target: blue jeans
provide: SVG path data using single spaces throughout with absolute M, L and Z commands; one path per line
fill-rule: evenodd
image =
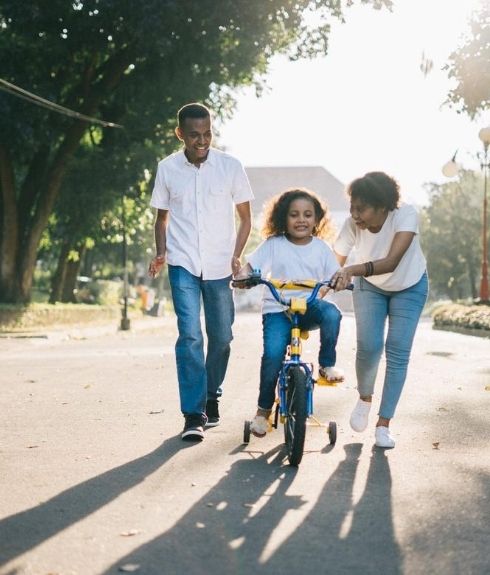
M 271 409 L 275 400 L 275 390 L 279 373 L 283 362 L 287 347 L 290 342 L 291 328 L 291 322 L 288 316 L 282 312 L 264 314 L 262 318 L 263 330 L 263 354 L 261 362 L 259 399 L 258 406 L 263 409 Z M 320 329 L 319 365 L 323 367 L 330 367 L 336 364 L 336 346 L 340 328 L 341 312 L 333 303 L 317 299 L 310 303 L 305 314 L 300 316 L 299 327 L 303 330 L 309 330 Z
M 353 299 L 357 330 L 356 373 L 360 397 L 372 396 L 380 360 L 385 347 L 386 368 L 379 416 L 388 419 L 393 418 L 406 378 L 409 359 L 416 328 L 428 295 L 428 279 L 425 272 L 418 283 L 404 290 L 396 292 L 387 292 L 376 287 L 363 278 L 356 278 Z M 388 329 L 385 342 L 384 330 L 387 317 L 388 319 Z
M 175 347 L 181 409 L 184 415 L 204 413 L 207 399 L 218 399 L 222 393 L 221 387 L 226 373 L 230 352 L 230 344 L 232 340 L 232 325 L 234 321 L 234 310 L 233 293 L 229 286 L 231 277 L 215 280 L 205 280 L 190 273 L 183 267 L 168 265 L 168 272 L 174 308 L 176 314 L 179 334 Z M 203 304 L 207 342 L 207 353 L 204 357 L 204 342 L 200 319 L 201 303 L 201 295 Z

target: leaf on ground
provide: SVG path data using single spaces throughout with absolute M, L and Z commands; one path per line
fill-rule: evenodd
M 433 449 L 439 449 L 440 442 L 434 442 L 432 443 Z
M 488 386 L 485 386 L 485 391 L 490 391 L 490 385 L 486 385 Z
M 135 572 L 139 570 L 141 565 L 137 564 L 133 564 L 130 563 L 119 566 L 118 569 L 121 572 Z
M 37 445 L 30 445 L 26 447 L 29 449 L 32 449 L 40 447 Z
M 88 384 L 84 386 L 84 389 L 89 389 L 91 386 L 91 384 Z
M 129 529 L 131 530 L 121 532 L 120 535 L 124 537 L 130 537 L 138 534 L 142 532 L 141 531 L 137 529 Z
M 159 414 L 164 413 L 164 412 L 163 408 L 162 410 L 156 411 L 150 411 L 149 414 L 151 415 L 155 414 Z
M 448 412 L 449 410 L 447 408 L 443 407 L 440 407 L 436 408 L 436 411 L 444 412 Z

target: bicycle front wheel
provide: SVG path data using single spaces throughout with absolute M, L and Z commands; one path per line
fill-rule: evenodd
M 306 390 L 306 381 L 307 377 L 304 371 L 298 366 L 294 366 L 289 369 L 287 377 L 286 402 L 286 416 L 284 424 L 284 428 L 285 440 L 287 448 L 288 459 L 291 466 L 298 466 L 301 461 L 303 455 L 306 429 L 307 411 Z

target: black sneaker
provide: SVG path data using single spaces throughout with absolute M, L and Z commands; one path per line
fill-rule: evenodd
M 181 436 L 182 439 L 188 441 L 202 441 L 204 438 L 204 426 L 206 422 L 206 416 L 199 414 L 193 414 L 189 415 L 185 415 L 185 424 Z
M 206 406 L 206 410 L 207 420 L 206 427 L 214 427 L 219 425 L 220 419 L 218 405 L 219 404 L 218 400 L 208 399 Z

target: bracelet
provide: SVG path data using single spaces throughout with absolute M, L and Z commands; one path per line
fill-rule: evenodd
M 365 270 L 364 277 L 366 277 L 370 276 L 374 274 L 374 265 L 372 261 L 370 261 L 365 263 L 364 264 Z

